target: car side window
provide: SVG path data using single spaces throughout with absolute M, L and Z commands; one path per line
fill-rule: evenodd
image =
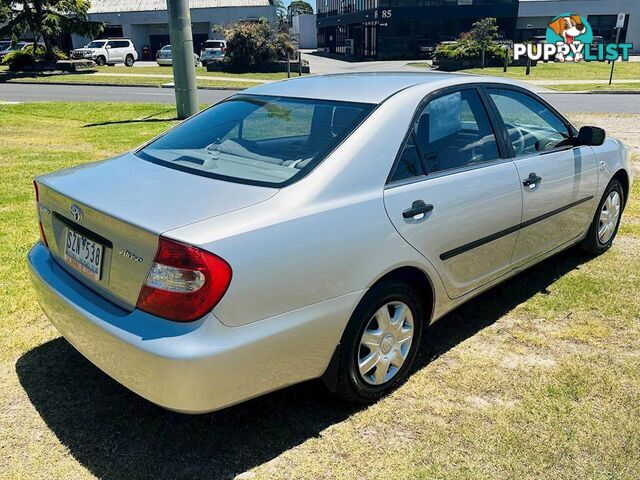
M 409 138 L 401 154 L 392 176 L 390 180 L 391 182 L 406 179 L 423 175 L 424 173 L 422 165 L 415 141 L 413 132 L 409 137 Z
M 510 141 L 513 147 L 516 156 L 534 154 L 566 146 L 571 134 L 563 121 L 543 104 L 534 98 L 524 93 L 515 90 L 490 88 L 488 91 L 491 98 L 495 104 L 508 132 Z
M 105 47 L 116 48 L 115 43 L 114 41 L 110 41 L 106 43 Z
M 422 153 L 427 173 L 431 173 L 466 166 L 498 159 L 499 155 L 496 140 L 488 115 L 476 90 L 466 89 L 456 92 L 447 94 L 430 101 L 418 118 L 415 130 L 418 144 Z

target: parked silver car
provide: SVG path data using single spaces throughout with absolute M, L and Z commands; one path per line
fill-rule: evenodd
M 156 52 L 156 61 L 159 66 L 172 66 L 173 62 L 172 55 L 171 45 L 166 45 Z M 195 53 L 193 53 L 194 65 L 196 66 L 200 66 L 200 60 L 199 56 Z
M 632 181 L 629 149 L 594 126 L 577 130 L 551 106 L 531 92 L 502 79 L 444 74 L 352 74 L 308 77 L 262 85 L 239 93 L 205 110 L 134 151 L 112 159 L 38 177 L 35 186 L 42 240 L 29 252 L 30 271 L 43 311 L 69 342 L 97 366 L 135 392 L 168 409 L 190 413 L 211 411 L 299 382 L 320 377 L 341 396 L 359 402 L 375 400 L 406 379 L 426 327 L 466 300 L 561 250 L 576 244 L 597 255 L 611 247 Z

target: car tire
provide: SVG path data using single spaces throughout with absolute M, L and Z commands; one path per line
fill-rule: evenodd
M 98 56 L 95 61 L 95 63 L 99 66 L 104 66 L 106 63 L 106 58 L 103 56 Z
M 614 178 L 607 187 L 599 203 L 592 222 L 586 237 L 581 243 L 582 250 L 594 255 L 598 255 L 604 252 L 610 248 L 616 236 L 620 222 L 625 203 L 624 190 L 620 181 Z
M 368 403 L 376 401 L 400 385 L 407 377 L 417 354 L 423 329 L 424 315 L 424 308 L 417 292 L 409 284 L 396 280 L 379 283 L 369 290 L 354 311 L 341 340 L 338 357 L 336 394 L 349 402 L 358 403 Z M 413 330 L 410 342 L 401 354 L 397 344 L 407 333 L 410 325 Z M 403 304 L 411 315 L 404 320 L 400 319 L 395 323 L 403 322 L 397 330 L 393 328 L 394 317 L 401 318 L 401 313 L 394 308 L 402 308 Z M 388 330 L 377 320 L 379 312 L 384 309 L 389 313 L 390 321 Z M 373 338 L 380 341 L 377 347 L 367 348 L 364 343 Z M 368 370 L 370 360 L 378 357 L 380 364 Z M 375 326 L 375 337 L 370 333 Z M 377 376 L 380 367 L 380 375 L 381 379 Z M 387 358 L 396 358 L 395 362 Z M 403 358 L 399 365 L 397 360 Z
M 125 58 L 125 66 L 130 67 L 132 67 L 133 66 L 135 61 L 133 56 L 129 54 Z

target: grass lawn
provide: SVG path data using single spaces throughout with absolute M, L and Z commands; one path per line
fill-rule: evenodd
M 265 80 L 277 80 L 287 78 L 286 72 L 266 73 L 238 73 L 216 72 L 208 72 L 206 67 L 196 67 L 196 74 L 199 76 L 204 76 L 227 77 L 231 79 L 240 79 L 245 78 Z M 104 66 L 95 68 L 97 72 L 113 73 L 123 73 L 161 75 L 172 75 L 172 67 L 137 67 L 129 68 L 121 66 Z M 292 72 L 292 76 L 297 75 Z
M 172 68 L 166 67 L 137 67 L 131 68 L 106 66 L 95 68 L 95 72 L 70 74 L 12 73 L 5 68 L 0 70 L 0 82 L 11 82 L 24 81 L 44 83 L 97 84 L 130 85 L 160 85 L 170 83 L 172 79 L 165 76 L 172 76 Z M 202 67 L 196 67 L 197 77 L 215 77 L 215 79 L 198 78 L 197 82 L 199 87 L 218 87 L 242 89 L 257 85 L 259 83 L 242 81 L 246 79 L 271 81 L 287 78 L 286 73 L 243 73 L 239 74 L 222 72 L 208 72 Z M 105 75 L 115 73 L 122 76 L 115 76 Z M 162 77 L 155 77 L 151 75 L 160 75 Z M 135 75 L 150 75 L 145 77 Z M 296 76 L 292 72 L 292 77 Z
M 537 66 L 531 68 L 531 75 L 525 76 L 526 67 L 509 67 L 508 72 L 504 73 L 502 67 L 494 67 L 482 69 L 477 68 L 465 70 L 462 72 L 469 73 L 500 76 L 524 80 L 566 80 L 570 79 L 589 80 L 608 80 L 610 72 L 610 65 L 605 62 L 556 63 L 546 63 L 539 62 Z M 615 74 L 614 79 L 619 80 L 628 79 L 632 79 L 636 80 L 640 79 L 640 62 L 617 62 L 615 68 Z
M 509 67 L 508 72 L 503 72 L 503 67 L 490 67 L 483 69 L 478 68 L 463 70 L 459 73 L 466 73 L 504 77 L 524 81 L 565 80 L 593 80 L 608 81 L 610 72 L 610 65 L 603 62 L 557 63 L 540 63 L 531 68 L 531 74 L 527 76 L 525 67 Z M 640 90 L 640 83 L 630 83 L 607 85 L 599 83 L 588 84 L 542 85 L 547 88 L 560 91 L 595 91 L 602 90 L 613 91 Z M 640 62 L 616 62 L 614 80 L 640 80 Z M 409 66 L 431 68 L 428 64 L 421 62 L 411 62 Z
M 606 92 L 611 91 L 630 91 L 636 92 L 640 91 L 640 83 L 616 83 L 611 85 L 605 84 L 574 84 L 552 85 L 541 85 L 543 87 L 559 91 L 573 92 L 580 91 Z
M 112 85 L 154 85 L 159 87 L 164 84 L 172 82 L 172 78 L 142 77 L 116 77 L 97 74 L 80 74 L 42 75 L 26 75 L 22 74 L 15 76 L 7 73 L 4 79 L 0 73 L 0 82 L 12 82 L 23 81 L 42 83 L 66 83 L 64 84 L 101 85 L 105 84 Z M 243 89 L 258 85 L 255 83 L 228 80 L 208 80 L 198 79 L 197 83 L 199 87 L 214 87 Z
M 563 253 L 479 297 L 427 329 L 415 372 L 398 391 L 366 409 L 340 404 L 314 382 L 293 387 L 214 414 L 192 417 L 169 413 L 137 397 L 100 372 L 65 342 L 39 311 L 27 278 L 25 256 L 38 236 L 31 180 L 38 174 L 107 157 L 132 147 L 174 124 L 172 108 L 157 104 L 0 104 L 0 390 L 0 477 L 4 479 L 33 478 L 226 478 L 250 470 L 243 478 L 324 479 L 429 479 L 638 479 L 640 464 L 640 180 L 635 185 L 615 247 L 600 257 L 590 259 L 574 251 Z M 602 125 L 634 146 L 636 165 L 640 157 L 640 115 L 575 115 L 576 123 Z

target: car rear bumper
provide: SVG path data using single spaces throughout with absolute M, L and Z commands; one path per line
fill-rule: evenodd
M 166 408 L 185 413 L 203 413 L 219 409 L 295 383 L 321 376 L 326 368 L 350 315 L 363 292 L 355 292 L 241 327 L 226 327 L 211 314 L 195 322 L 183 323 L 167 321 L 137 310 L 131 312 L 121 309 L 78 282 L 57 263 L 43 244 L 37 243 L 28 255 L 31 276 L 42 310 L 57 329 L 77 350 L 98 367 L 123 385 L 147 399 Z
M 168 66 L 172 65 L 172 59 L 164 59 L 158 58 L 156 61 L 158 65 L 164 66 Z

